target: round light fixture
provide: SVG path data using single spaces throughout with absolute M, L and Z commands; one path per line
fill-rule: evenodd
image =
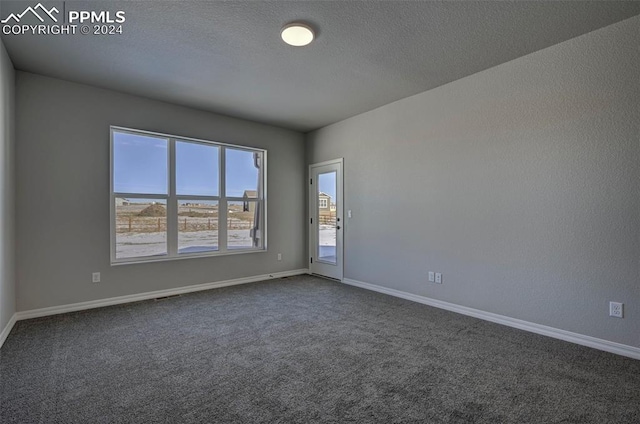
M 313 41 L 314 37 L 314 33 L 312 29 L 308 26 L 304 24 L 300 23 L 291 23 L 284 26 L 281 31 L 281 36 L 284 42 L 290 45 L 295 46 L 305 46 L 309 44 Z

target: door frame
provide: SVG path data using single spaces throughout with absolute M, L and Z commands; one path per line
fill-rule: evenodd
M 309 225 L 307 233 L 309 243 L 308 247 L 309 267 L 309 272 L 317 275 L 342 281 L 344 276 L 344 234 L 345 228 L 344 213 L 344 158 L 338 158 L 308 165 L 308 211 L 307 222 Z M 314 268 L 317 268 L 317 263 L 315 255 L 318 242 L 316 239 L 318 222 L 317 213 L 317 206 L 316 185 L 313 184 L 313 172 L 314 168 L 322 167 L 328 165 L 338 165 L 338 171 L 336 177 L 336 213 L 337 223 L 340 227 L 336 235 L 336 265 L 339 278 L 329 276 L 314 272 Z

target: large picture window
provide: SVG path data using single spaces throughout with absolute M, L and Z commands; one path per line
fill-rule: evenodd
M 116 127 L 111 128 L 111 263 L 148 261 L 257 251 L 266 249 L 266 179 L 265 175 L 266 151 L 258 149 Z

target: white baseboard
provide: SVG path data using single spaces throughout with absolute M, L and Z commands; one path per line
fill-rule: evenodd
M 17 320 L 17 315 L 15 312 L 5 327 L 0 334 L 0 347 L 1 349 L 3 345 L 8 336 L 11 331 Z
M 640 348 L 627 345 L 538 324 L 434 299 L 351 279 L 345 278 L 343 283 L 450 311 L 542 335 L 570 342 L 608 352 L 640 360 Z M 310 273 L 308 269 L 295 270 L 222 281 L 123 296 L 59 306 L 17 312 L 12 317 L 0 334 L 0 349 L 16 322 L 16 321 L 120 304 L 152 299 L 161 297 L 206 290 L 223 287 L 243 284 Z
M 174 295 L 200 291 L 229 286 L 244 284 L 261 281 L 280 278 L 308 273 L 308 269 L 299 269 L 297 270 L 287 271 L 222 281 L 201 284 L 143 293 L 84 302 L 17 312 L 14 316 L 15 319 L 22 320 L 47 316 L 102 307 L 139 301 Z
M 416 302 L 465 315 L 515 328 L 589 347 L 608 352 L 640 360 L 640 348 L 593 337 L 534 323 L 480 310 L 454 304 L 418 295 L 359 281 L 345 278 L 343 283 Z

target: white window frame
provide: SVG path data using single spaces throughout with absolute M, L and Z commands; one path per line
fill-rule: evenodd
M 262 252 L 267 252 L 267 150 L 218 142 L 147 131 L 117 126 L 110 126 L 110 241 L 111 265 L 153 262 L 228 255 Z M 262 247 L 256 247 L 227 249 L 227 208 L 228 202 L 246 202 L 245 198 L 241 197 L 226 196 L 226 185 L 225 152 L 226 148 L 251 152 L 258 152 L 262 154 L 262 163 L 260 174 L 262 189 L 258 188 L 258 198 L 249 200 L 258 203 L 262 212 L 259 227 L 262 233 Z M 167 140 L 168 146 L 168 194 L 121 193 L 114 191 L 114 147 L 113 138 L 115 132 L 162 138 Z M 116 258 L 116 198 L 139 198 L 158 199 L 166 202 L 167 216 L 167 253 L 163 255 L 126 258 Z M 176 142 L 186 142 L 202 144 L 219 147 L 219 162 L 218 166 L 219 178 L 218 196 L 182 195 L 176 195 Z M 186 200 L 218 201 L 218 250 L 206 252 L 178 253 L 178 202 Z
M 319 208 L 323 209 L 327 209 L 329 207 L 328 204 L 328 199 L 326 198 L 319 198 Z

